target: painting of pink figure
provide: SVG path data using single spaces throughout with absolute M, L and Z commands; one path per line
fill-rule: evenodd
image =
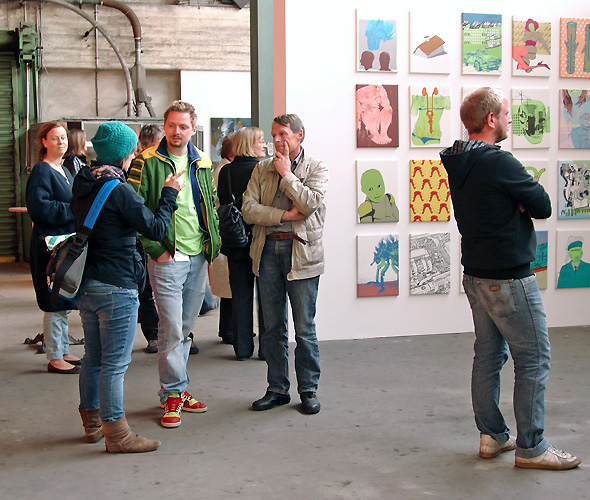
M 551 58 L 551 22 L 540 22 L 532 18 L 530 18 L 525 21 L 513 19 L 512 28 L 512 74 L 515 76 L 527 76 L 546 77 L 550 76 L 552 63 Z
M 362 148 L 391 147 L 399 147 L 398 89 L 398 85 L 356 85 L 357 147 Z

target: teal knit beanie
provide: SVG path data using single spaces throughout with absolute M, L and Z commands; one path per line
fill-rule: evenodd
M 96 160 L 100 163 L 112 165 L 127 157 L 137 146 L 138 138 L 137 134 L 128 126 L 118 121 L 109 121 L 101 124 L 91 141 L 97 156 Z

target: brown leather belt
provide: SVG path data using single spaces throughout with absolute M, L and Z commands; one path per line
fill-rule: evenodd
M 280 240 L 291 239 L 296 240 L 300 242 L 305 245 L 307 243 L 304 240 L 295 234 L 291 232 L 272 232 L 274 233 L 267 234 L 266 237 L 268 239 Z

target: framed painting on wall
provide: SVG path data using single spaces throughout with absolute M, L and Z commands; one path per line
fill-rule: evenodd
M 417 73 L 440 74 L 450 74 L 451 66 L 451 56 L 448 52 L 449 42 L 454 39 L 454 35 L 451 24 L 447 23 L 441 23 L 439 16 L 435 15 L 431 12 L 420 12 L 410 12 L 410 73 Z
M 442 147 L 450 146 L 452 141 L 451 134 L 451 108 L 450 89 L 446 87 L 430 86 L 410 86 L 410 118 L 411 138 L 410 143 L 411 147 Z
M 394 234 L 386 235 L 357 235 L 357 297 L 399 296 L 399 236 Z
M 221 144 L 224 136 L 231 132 L 235 132 L 241 128 L 251 125 L 251 118 L 211 118 L 211 161 L 217 163 L 222 160 L 220 154 L 221 148 Z
M 559 148 L 566 149 L 590 149 L 590 90 L 562 89 L 559 92 Z
M 570 161 L 560 160 L 558 163 L 558 219 L 586 219 L 590 218 L 590 203 L 589 199 L 590 183 L 590 160 L 576 160 Z
M 383 161 L 357 161 L 357 221 L 361 223 L 399 222 L 399 212 L 396 200 L 398 191 L 397 170 L 397 160 Z
M 502 15 L 493 14 L 462 13 L 462 74 L 499 75 L 502 71 Z
M 357 10 L 356 14 L 357 20 L 357 55 L 356 70 L 359 72 L 397 72 L 397 40 L 398 36 L 396 19 L 385 19 L 365 15 Z
M 549 106 L 550 98 L 550 89 L 512 89 L 512 122 L 513 148 L 550 148 L 550 110 Z
M 531 268 L 535 274 L 536 279 L 539 289 L 547 289 L 547 280 L 548 270 L 547 266 L 548 260 L 548 231 L 544 230 L 542 231 L 536 231 L 536 235 L 537 243 L 535 260 L 531 264 Z
M 521 163 L 525 166 L 525 170 L 538 182 L 543 186 L 545 190 L 549 193 L 549 174 L 547 173 L 548 163 L 546 160 L 521 160 Z
M 551 22 L 541 22 L 532 18 L 525 20 L 517 20 L 513 18 L 512 25 L 512 76 L 529 76 L 546 77 L 550 76 L 551 70 Z
M 560 44 L 559 73 L 560 77 L 583 78 L 590 78 L 590 18 L 560 18 Z
M 450 275 L 450 233 L 415 234 L 410 234 L 410 295 L 441 294 L 449 293 L 451 284 Z
M 575 288 L 590 287 L 590 260 L 588 256 L 590 252 L 589 248 L 590 244 L 590 230 L 557 230 L 557 237 L 556 266 L 556 288 Z
M 441 221 L 450 221 L 450 206 L 451 202 L 450 193 L 448 182 L 448 175 L 440 160 L 410 160 L 410 222 Z
M 398 85 L 356 85 L 356 105 L 357 147 L 362 148 L 399 147 L 398 89 Z

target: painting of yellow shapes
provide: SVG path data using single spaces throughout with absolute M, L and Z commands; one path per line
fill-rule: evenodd
M 440 160 L 410 160 L 410 222 L 443 221 L 450 221 L 450 206 L 451 202 L 448 181 L 448 175 Z
M 513 76 L 529 76 L 546 77 L 550 76 L 551 68 L 551 22 L 541 22 L 530 17 L 527 21 L 513 19 L 512 30 L 512 72 Z
M 560 49 L 559 71 L 560 77 L 585 78 L 590 78 L 590 19 L 586 18 L 560 18 Z

